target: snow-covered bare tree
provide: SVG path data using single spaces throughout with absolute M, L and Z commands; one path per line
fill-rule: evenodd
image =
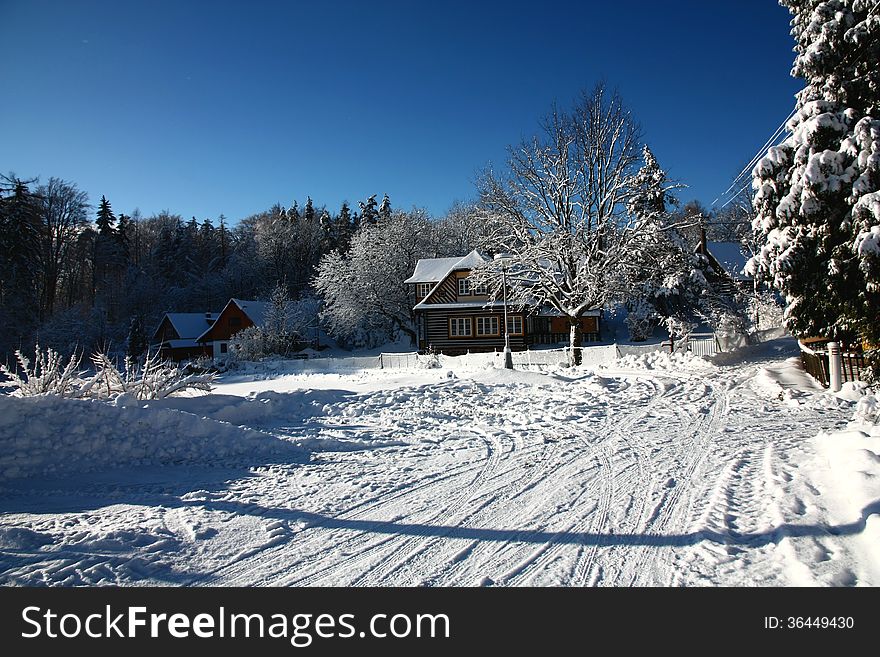
M 411 276 L 419 259 L 459 255 L 459 240 L 447 235 L 450 226 L 434 224 L 423 210 L 414 210 L 410 212 L 395 211 L 387 221 L 363 224 L 352 240 L 348 252 L 336 251 L 324 256 L 319 265 L 314 282 L 315 288 L 324 300 L 325 308 L 321 315 L 323 323 L 333 335 L 345 339 L 361 331 L 374 332 L 377 340 L 390 339 L 392 331 L 399 331 L 416 341 L 412 310 L 414 302 L 412 291 L 403 281 Z
M 780 0 L 793 16 L 791 24 L 797 54 L 791 75 L 805 79 L 806 87 L 798 93 L 795 112 L 787 125 L 789 136 L 779 145 L 771 148 L 753 169 L 754 204 L 757 214 L 753 226 L 762 243 L 760 251 L 750 262 L 750 271 L 770 282 L 786 296 L 785 327 L 798 335 L 824 335 L 852 345 L 863 339 L 880 345 L 880 134 L 880 3 L 874 0 Z
M 475 273 L 475 280 L 491 280 L 497 290 L 501 267 L 509 268 L 513 283 L 509 290 L 511 303 L 548 305 L 568 318 L 573 358 L 579 359 L 580 319 L 585 311 L 602 306 L 619 292 L 618 274 L 631 234 L 623 229 L 627 221 L 626 204 L 633 192 L 633 178 L 639 166 L 641 141 L 639 128 L 617 94 L 608 92 L 601 83 L 590 93 L 584 93 L 570 113 L 555 107 L 541 125 L 541 134 L 510 148 L 506 171 L 500 175 L 489 169 L 479 180 L 480 204 L 490 232 L 484 246 L 491 251 L 508 253 L 509 258 L 491 261 Z

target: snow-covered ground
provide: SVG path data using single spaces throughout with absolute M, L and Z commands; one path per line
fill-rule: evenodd
M 875 405 L 851 386 L 839 396 L 822 391 L 798 368 L 794 341 L 780 340 L 714 361 L 661 353 L 626 357 L 610 365 L 539 372 L 497 370 L 481 359 L 445 360 L 443 368 L 226 377 L 212 394 L 146 403 L 123 398 L 115 403 L 0 398 L 0 584 L 332 585 L 880 585 L 880 432 Z

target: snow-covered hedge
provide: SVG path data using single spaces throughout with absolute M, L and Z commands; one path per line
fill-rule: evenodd
M 169 408 L 154 408 L 127 395 L 119 396 L 114 403 L 96 400 L 69 399 L 56 396 L 18 397 L 0 395 L 0 482 L 22 477 L 67 474 L 122 466 L 220 462 L 230 457 L 275 458 L 297 461 L 306 457 L 305 451 L 290 443 L 261 432 Z

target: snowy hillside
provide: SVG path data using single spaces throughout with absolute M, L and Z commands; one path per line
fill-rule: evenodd
M 0 584 L 319 585 L 880 585 L 880 438 L 876 402 L 850 387 L 840 396 L 824 392 L 798 369 L 793 341 L 783 339 L 719 361 L 659 354 L 626 357 L 611 365 L 529 371 L 496 370 L 484 359 L 447 360 L 441 369 L 379 370 L 229 378 L 211 394 L 149 403 L 0 398 Z

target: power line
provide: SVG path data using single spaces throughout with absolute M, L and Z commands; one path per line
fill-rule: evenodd
M 728 188 L 713 201 L 712 206 L 713 208 L 718 201 L 726 196 L 738 183 L 743 176 L 752 169 L 755 165 L 765 154 L 768 148 L 775 143 L 783 132 L 789 120 L 793 117 L 797 108 L 795 107 L 776 129 L 770 137 L 758 150 L 749 162 L 735 178 Z M 741 193 L 742 189 L 737 194 Z

